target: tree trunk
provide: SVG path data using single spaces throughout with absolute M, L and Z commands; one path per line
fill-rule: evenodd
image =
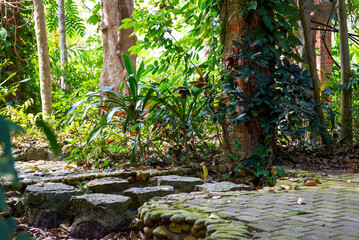
M 348 39 L 348 35 L 347 20 L 346 11 L 345 0 L 338 0 L 338 16 L 339 28 L 340 50 L 341 74 L 341 82 L 343 86 L 343 89 L 341 93 L 341 124 L 342 138 L 344 143 L 352 143 L 352 110 L 351 112 L 352 104 L 352 88 L 349 84 L 350 76 L 350 61 Z
M 59 30 L 58 28 L 59 34 L 59 43 L 60 53 L 61 71 L 62 69 L 61 81 L 60 86 L 61 84 L 61 89 L 66 90 L 67 88 L 66 80 L 67 78 L 67 68 L 68 58 L 67 53 L 66 38 L 65 17 L 64 0 L 58 0 L 58 18 Z
M 316 69 L 315 56 L 312 50 L 313 49 L 312 45 L 312 41 L 310 25 L 308 23 L 307 15 L 305 11 L 305 0 L 299 0 L 299 6 L 302 26 L 303 28 L 303 33 L 305 41 L 305 47 L 306 57 L 310 73 L 313 78 L 313 90 L 315 102 L 317 106 L 316 111 L 318 114 L 322 125 L 325 125 L 325 120 L 323 111 L 319 104 L 321 104 L 320 87 L 319 79 L 318 74 Z M 328 145 L 329 143 L 328 135 L 324 127 L 321 131 L 321 137 L 324 144 Z
M 43 0 L 33 0 L 34 8 L 34 12 L 35 26 L 37 42 L 38 58 L 39 64 L 40 86 L 42 104 L 42 108 L 43 118 L 46 119 L 52 112 L 51 84 L 50 66 L 48 49 L 46 28 L 44 7 Z
M 129 29 L 118 29 L 121 24 L 121 19 L 130 18 L 134 9 L 134 4 L 133 0 L 111 0 L 113 1 L 101 0 L 102 16 L 101 29 L 103 34 L 104 58 L 103 67 L 100 79 L 100 87 L 106 86 L 111 87 L 113 91 L 118 91 L 122 83 L 126 83 L 126 78 L 127 74 L 124 63 L 121 57 L 122 52 L 123 53 L 130 55 L 132 64 L 135 69 L 136 61 L 136 56 L 129 53 L 128 49 L 136 43 L 136 36 L 129 37 L 133 32 L 133 28 Z M 123 94 L 130 94 L 130 91 L 126 84 L 123 90 Z

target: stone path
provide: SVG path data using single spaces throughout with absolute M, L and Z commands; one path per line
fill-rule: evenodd
M 205 194 L 201 192 L 193 192 L 189 194 L 184 193 L 175 195 L 170 195 L 159 200 L 150 202 L 145 208 L 144 213 L 164 209 L 180 210 L 184 216 L 189 212 L 201 214 L 204 212 L 213 216 L 211 220 L 220 219 L 232 220 L 232 228 L 236 225 L 238 229 L 243 229 L 243 225 L 247 226 L 248 230 L 256 237 L 264 239 L 359 239 L 359 175 L 350 175 L 320 180 L 322 183 L 315 186 L 302 187 L 298 190 L 272 192 L 267 190 L 255 191 L 212 192 Z M 207 239 L 241 239 L 252 238 L 243 236 L 239 237 L 235 230 L 216 231 L 216 235 L 212 235 Z M 304 202 L 301 206 L 297 203 L 299 198 L 303 198 Z M 279 181 L 277 185 L 288 184 L 288 181 Z
M 101 197 L 109 197 L 105 194 L 124 194 L 132 198 L 132 202 L 125 201 L 129 209 L 134 209 L 152 196 L 158 196 L 144 204 L 139 210 L 139 221 L 135 224 L 151 239 L 184 239 L 188 240 L 201 239 L 217 240 L 232 239 L 250 239 L 254 238 L 269 239 L 359 239 L 359 175 L 346 175 L 328 178 L 320 178 L 321 184 L 306 187 L 302 185 L 305 178 L 312 179 L 316 177 L 306 173 L 293 173 L 290 177 L 299 177 L 298 182 L 292 182 L 288 180 L 279 180 L 275 188 L 266 188 L 259 191 L 249 191 L 248 187 L 242 185 L 220 184 L 204 184 L 200 186 L 202 180 L 178 176 L 190 175 L 194 176 L 198 170 L 194 169 L 172 169 L 167 171 L 151 170 L 141 171 L 133 170 L 128 172 L 118 171 L 107 172 L 95 171 L 80 171 L 66 167 L 63 162 L 53 161 L 37 162 L 16 162 L 23 190 L 29 185 L 39 182 L 61 183 L 75 186 L 80 182 L 87 187 L 90 195 L 98 192 L 105 195 L 97 195 Z M 291 185 L 293 189 L 295 184 L 299 186 L 297 190 L 284 191 Z M 75 212 L 76 220 L 83 220 L 81 216 Z M 298 205 L 299 197 L 303 203 Z M 48 211 L 44 214 L 55 215 Z M 85 225 L 85 230 L 92 225 Z M 125 210 L 123 219 L 127 216 Z M 176 176 L 162 176 L 171 174 Z M 7 187 L 6 180 L 3 185 Z M 167 196 L 161 197 L 166 194 L 172 194 Z M 90 221 L 86 219 L 82 222 Z

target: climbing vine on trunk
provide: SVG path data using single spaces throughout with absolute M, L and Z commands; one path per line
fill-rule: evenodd
M 279 154 L 276 148 L 278 141 L 292 144 L 301 144 L 306 131 L 315 131 L 321 125 L 317 114 L 314 110 L 316 105 L 308 90 L 312 90 L 311 83 L 312 79 L 306 71 L 302 71 L 297 65 L 292 64 L 293 60 L 302 61 L 295 52 L 295 46 L 302 44 L 296 36 L 298 27 L 297 21 L 300 17 L 295 1 L 289 0 L 281 1 L 277 0 L 259 1 L 239 1 L 236 10 L 228 15 L 232 17 L 236 14 L 239 32 L 237 40 L 233 40 L 234 52 L 227 57 L 227 69 L 222 79 L 224 85 L 223 92 L 227 97 L 223 99 L 222 110 L 222 117 L 233 125 L 239 125 L 244 124 L 248 129 L 254 150 L 247 158 L 239 162 L 238 170 L 246 165 L 256 169 L 255 176 L 269 177 L 269 168 L 272 162 Z M 305 127 L 304 121 L 310 121 L 309 127 Z M 230 5 L 231 11 L 236 8 Z M 260 178 L 261 182 L 267 178 Z

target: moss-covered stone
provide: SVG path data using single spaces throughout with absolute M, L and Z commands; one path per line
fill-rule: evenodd
M 182 233 L 182 229 L 180 224 L 172 223 L 169 225 L 169 229 L 174 233 Z
M 144 226 L 144 221 L 143 220 L 139 220 L 135 223 L 135 227 L 139 229 L 143 229 L 145 225 Z
M 167 230 L 164 226 L 160 226 L 158 227 L 153 230 L 153 235 L 157 236 L 158 237 L 164 237 L 168 236 Z
M 170 213 L 172 212 L 168 213 L 165 213 L 161 214 L 160 218 L 161 218 L 163 223 L 168 224 L 171 222 L 170 220 L 174 213 Z
M 183 240 L 196 240 L 196 238 L 192 236 L 188 236 L 190 237 L 187 237 Z
M 170 218 L 170 221 L 173 223 L 181 223 L 185 221 L 185 216 L 181 214 L 176 214 L 174 215 Z
M 159 221 L 161 219 L 161 215 L 164 213 L 161 211 L 154 211 L 147 213 L 150 215 L 150 219 L 153 221 Z
M 149 237 L 153 236 L 153 229 L 152 229 L 148 227 L 144 227 L 143 230 L 145 235 Z
M 193 228 L 197 230 L 201 230 L 201 229 L 205 228 L 205 226 L 206 220 L 204 219 L 199 219 L 195 221 Z
M 206 231 L 207 233 L 206 229 L 198 230 L 194 228 L 192 228 L 190 234 L 191 232 L 191 235 L 197 238 L 204 238 L 206 235 Z
M 191 224 L 194 224 L 198 219 L 202 219 L 206 217 L 204 215 L 200 215 L 196 214 L 197 215 L 191 215 L 186 217 L 185 220 L 187 222 Z
M 230 224 L 230 221 L 221 219 L 216 220 L 214 219 L 210 219 L 206 221 L 205 226 L 208 227 L 210 225 L 216 224 L 220 224 L 225 223 Z
M 189 233 L 191 231 L 191 227 L 192 227 L 190 224 L 186 223 L 182 223 L 181 226 L 183 232 L 185 233 Z
M 145 226 L 153 226 L 153 222 L 151 221 L 151 217 L 149 213 L 147 213 L 144 217 L 143 221 L 144 221 Z

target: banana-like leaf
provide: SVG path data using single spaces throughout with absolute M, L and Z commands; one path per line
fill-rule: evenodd
M 130 163 L 134 163 L 136 161 L 137 149 L 138 142 L 139 138 L 139 135 L 136 135 L 136 137 L 134 143 L 133 149 L 131 154 Z
M 109 112 L 107 115 L 107 123 L 109 123 L 112 119 L 114 114 L 119 111 L 123 109 L 119 107 L 113 107 Z
M 138 84 L 140 80 L 142 76 L 142 75 L 144 72 L 144 65 L 143 61 L 142 61 L 138 70 L 136 74 L 136 81 Z
M 134 102 L 138 101 L 137 100 L 137 96 L 138 94 L 137 89 L 137 85 L 134 78 L 133 77 L 129 77 L 128 79 L 128 83 L 131 91 L 131 95 Z
M 121 54 L 125 64 L 126 70 L 129 75 L 134 75 L 134 72 L 130 57 L 126 54 Z
M 57 142 L 55 134 L 53 132 L 46 123 L 42 120 L 38 119 L 36 122 L 36 125 L 41 128 L 44 132 L 46 136 L 50 143 L 50 145 L 54 154 L 57 155 L 61 154 L 60 153 L 60 147 Z

